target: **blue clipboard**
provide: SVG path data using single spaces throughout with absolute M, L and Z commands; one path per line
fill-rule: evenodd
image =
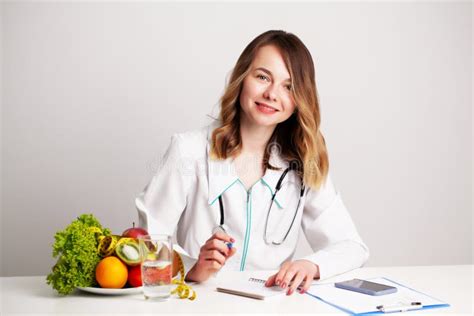
M 350 315 L 373 315 L 390 313 L 394 313 L 396 311 L 388 311 L 384 312 L 383 309 L 377 309 L 383 305 L 376 303 L 382 299 L 386 299 L 379 296 L 372 296 L 368 299 L 368 295 L 335 288 L 334 283 L 330 284 L 321 284 L 313 285 L 306 293 L 306 294 L 319 300 Z M 374 278 L 368 279 L 368 281 L 383 283 L 386 282 L 380 282 L 381 280 L 389 283 L 390 285 L 395 286 L 400 290 L 418 297 L 426 297 L 425 302 L 430 302 L 426 304 L 421 299 L 422 307 L 414 309 L 413 311 L 417 310 L 424 310 L 449 307 L 450 305 L 438 299 L 392 280 L 384 277 Z M 350 295 L 354 297 L 358 295 L 362 295 L 362 298 L 373 300 L 373 307 L 365 311 L 359 311 L 351 310 L 350 304 L 347 304 L 336 297 L 331 295 L 331 293 L 340 293 L 344 295 Z M 406 305 L 400 307 L 400 311 L 412 311 L 411 309 L 405 309 Z M 329 292 L 321 290 L 324 285 Z M 347 291 L 345 292 L 336 292 L 339 291 Z

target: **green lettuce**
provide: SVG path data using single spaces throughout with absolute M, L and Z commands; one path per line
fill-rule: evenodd
M 52 271 L 46 278 L 47 284 L 50 284 L 59 294 L 64 295 L 70 294 L 76 287 L 83 287 L 98 286 L 95 277 L 95 267 L 101 259 L 98 252 L 98 235 L 104 235 L 106 236 L 111 234 L 110 230 L 106 228 L 104 229 L 97 219 L 91 214 L 82 214 L 62 231 L 58 231 L 54 236 L 55 240 L 53 247 L 53 258 L 58 258 L 57 263 L 53 266 Z

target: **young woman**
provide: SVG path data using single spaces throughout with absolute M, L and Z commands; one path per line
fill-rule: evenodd
M 315 73 L 312 58 L 307 48 L 295 35 L 282 31 L 268 31 L 255 38 L 244 50 L 238 60 L 221 101 L 220 119 L 203 129 L 174 135 L 158 171 L 136 201 L 141 227 L 145 227 L 151 233 L 176 234 L 178 246 L 174 247 L 182 257 L 187 273 L 187 280 L 203 282 L 219 270 L 279 270 L 266 281 L 267 286 L 277 285 L 287 289 L 287 294 L 292 294 L 301 283 L 303 292 L 308 289 L 313 279 L 324 279 L 362 266 L 368 258 L 369 252 L 359 235 L 343 202 L 330 177 L 328 157 L 324 139 L 320 129 L 320 112 L 315 81 Z M 315 253 L 299 258 L 293 258 L 299 236 L 300 226 Z

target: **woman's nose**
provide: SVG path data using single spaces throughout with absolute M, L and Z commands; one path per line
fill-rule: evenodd
M 264 98 L 269 99 L 273 101 L 276 101 L 276 93 L 274 89 L 275 89 L 273 85 L 269 85 L 265 91 L 264 92 Z

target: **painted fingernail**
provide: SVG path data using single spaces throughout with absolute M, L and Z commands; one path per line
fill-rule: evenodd
M 281 288 L 286 288 L 287 285 L 284 281 L 281 286 L 283 287 Z
M 291 295 L 293 292 L 291 288 L 287 291 L 287 295 Z
M 234 243 L 235 241 L 235 239 L 234 238 L 230 238 L 231 242 Z
M 277 286 L 280 285 L 280 280 L 276 280 L 276 282 L 275 282 Z

